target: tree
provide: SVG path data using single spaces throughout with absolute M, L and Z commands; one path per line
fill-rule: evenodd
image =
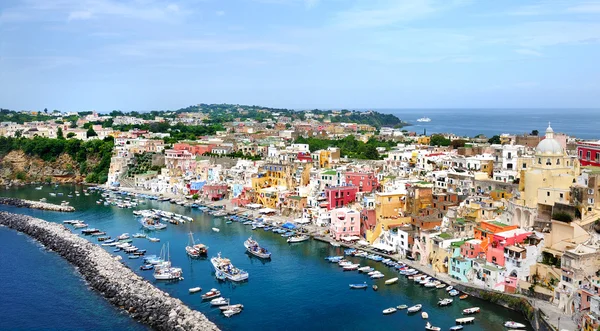
M 88 138 L 93 136 L 97 136 L 97 134 L 92 127 L 88 127 L 90 128 L 88 129 L 86 135 Z
M 365 150 L 364 155 L 367 159 L 376 160 L 380 159 L 379 154 L 375 146 L 371 145 L 367 145 Z
M 430 146 L 449 146 L 451 142 L 450 140 L 441 135 L 432 135 L 430 141 Z
M 76 121 L 71 121 L 70 125 L 68 126 L 71 128 L 77 128 L 77 124 Z
M 458 149 L 460 147 L 464 147 L 467 141 L 462 139 L 459 139 L 451 141 L 451 145 L 453 148 L 454 149 Z
M 76 136 L 76 134 L 72 132 L 70 132 L 67 134 L 67 138 L 72 138 Z
M 538 130 L 532 130 L 531 135 L 534 136 L 538 136 L 539 132 Z
M 286 129 L 289 129 L 293 126 L 289 123 L 286 123 L 285 125 Z
M 60 139 L 64 139 L 63 132 L 62 128 L 60 127 L 58 127 L 57 132 L 57 138 Z
M 500 136 L 499 135 L 495 135 L 489 139 L 488 142 L 491 144 L 499 144 L 501 143 L 500 138 Z
M 48 109 L 46 108 L 44 108 L 44 113 L 47 114 L 48 113 Z

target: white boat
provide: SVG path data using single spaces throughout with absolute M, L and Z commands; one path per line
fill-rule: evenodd
M 462 318 L 459 318 L 455 320 L 457 324 L 467 324 L 473 322 L 475 319 L 475 317 L 466 317 Z
M 442 283 L 440 284 L 436 286 L 434 286 L 438 289 L 442 289 L 446 287 L 447 285 Z
M 425 330 L 430 331 L 439 331 L 442 329 L 439 327 L 431 325 L 428 321 L 425 327 Z
M 454 299 L 448 298 L 447 298 L 440 300 L 438 303 L 439 306 L 447 306 L 451 304 L 452 304 L 453 300 Z
M 343 270 L 348 271 L 356 270 L 361 266 L 358 264 L 349 264 L 351 265 L 347 265 L 343 266 Z
M 307 235 L 293 235 L 295 236 L 288 237 L 287 242 L 290 243 L 297 243 L 309 240 L 311 238 Z
M 42 190 L 43 188 L 43 186 L 39 186 L 39 187 L 34 188 L 37 190 Z
M 217 289 L 213 288 L 211 290 L 206 293 L 202 295 L 202 299 L 204 300 L 216 298 L 220 296 L 222 294 Z
M 218 228 L 213 227 L 212 229 L 214 232 L 218 232 L 221 230 Z
M 224 316 L 229 317 L 233 316 L 233 315 L 241 313 L 242 310 L 239 308 L 234 308 L 230 309 L 223 311 Z
M 504 326 L 507 328 L 516 329 L 523 328 L 527 327 L 524 324 L 512 321 L 508 321 L 504 323 Z
M 387 285 L 390 285 L 395 283 L 398 282 L 398 278 L 396 277 L 394 278 L 392 278 L 385 281 L 386 286 Z
M 453 290 L 453 286 L 449 285 L 450 286 L 446 287 L 446 291 L 450 291 Z
M 77 228 L 84 228 L 88 226 L 88 225 L 82 222 L 80 222 L 72 225 L 74 226 L 72 227 Z
M 372 272 L 374 269 L 372 267 L 366 266 L 364 267 L 362 267 L 357 270 L 360 272 L 366 272 L 364 273 Z
M 428 319 L 428 313 L 426 312 L 422 312 L 421 317 L 422 315 L 422 319 Z
M 431 120 L 431 119 L 427 117 L 423 117 L 418 119 L 417 118 L 417 122 L 430 122 Z
M 407 309 L 409 307 L 406 305 L 398 305 L 396 308 L 399 310 Z
M 407 311 L 409 313 L 413 313 L 417 312 L 421 310 L 422 306 L 421 304 L 418 304 L 408 308 Z
M 386 276 L 381 273 L 377 273 L 370 276 L 371 279 L 379 279 L 384 277 Z
M 157 264 L 154 270 L 155 270 L 153 275 L 156 280 L 179 280 L 183 279 L 182 276 L 182 268 L 173 267 L 171 266 L 169 248 L 168 244 L 166 251 L 164 244 L 161 253 L 161 257 L 164 262 Z
M 220 253 L 218 253 L 217 257 L 212 257 L 211 262 L 217 274 L 218 273 L 222 273 L 228 279 L 237 282 L 243 281 L 248 279 L 249 275 L 246 271 L 237 268 L 232 265 L 229 259 L 225 258 L 222 258 Z
M 243 309 L 243 305 L 241 304 L 233 304 L 235 305 L 228 304 L 230 305 L 221 306 L 218 308 L 222 311 L 224 311 L 232 309 Z
M 50 196 L 55 197 L 56 195 L 56 193 L 49 193 Z
M 340 243 L 334 242 L 330 242 L 331 246 L 336 247 L 340 247 L 341 245 Z
M 391 308 L 388 308 L 384 310 L 383 309 L 383 314 L 385 315 L 394 313 L 398 310 L 397 309 L 393 307 L 389 307 Z
M 224 298 L 220 297 L 219 298 L 213 299 L 210 302 L 211 305 L 214 306 L 221 306 L 226 305 L 228 304 L 228 300 Z
M 365 281 L 365 283 L 363 284 L 349 284 L 350 288 L 353 289 L 366 289 L 368 286 Z
M 200 287 L 193 287 L 195 288 L 190 288 L 189 291 L 189 293 L 196 293 L 201 291 L 203 289 Z
M 249 253 L 263 259 L 270 259 L 271 257 L 271 252 L 270 252 L 265 248 L 260 246 L 257 241 L 253 240 L 250 236 L 244 243 L 244 245 Z
M 129 233 L 124 233 L 122 234 L 116 238 L 119 240 L 125 240 L 130 238 Z
M 462 313 L 466 315 L 478 313 L 480 312 L 480 308 L 478 307 L 471 307 L 469 308 L 463 309 Z
M 189 236 L 189 242 L 187 247 L 186 245 L 186 252 L 190 257 L 195 258 L 202 256 L 206 256 L 208 247 L 207 247 L 203 244 L 196 244 L 192 234 L 190 231 Z

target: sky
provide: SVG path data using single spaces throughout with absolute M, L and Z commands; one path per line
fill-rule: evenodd
M 199 103 L 231 103 L 302 109 L 319 108 L 591 108 L 600 106 L 600 1 L 453 0 L 121 0 L 0 0 L 0 107 L 18 110 L 58 109 L 63 111 L 110 110 L 139 111 L 180 108 Z

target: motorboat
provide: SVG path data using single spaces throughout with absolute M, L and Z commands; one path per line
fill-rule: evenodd
M 222 311 L 224 311 L 232 309 L 242 309 L 245 307 L 241 304 L 233 304 L 235 305 L 228 304 L 230 305 L 219 306 L 219 309 Z
M 343 270 L 346 271 L 351 271 L 356 270 L 361 266 L 358 264 L 351 264 L 343 266 Z
M 466 315 L 478 313 L 480 312 L 480 308 L 478 307 L 471 307 L 469 308 L 463 309 L 462 313 Z
M 358 269 L 358 271 L 364 273 L 368 273 L 374 271 L 374 268 L 367 266 L 363 267 L 362 267 Z
M 475 317 L 466 317 L 462 318 L 459 318 L 455 320 L 457 324 L 465 324 L 472 323 L 475 319 Z
M 415 313 L 421 310 L 422 306 L 421 304 L 418 304 L 408 308 L 407 311 L 409 313 Z
M 456 331 L 463 330 L 464 327 L 461 325 L 456 325 L 458 326 L 453 326 L 448 329 L 451 331 Z
M 446 287 L 446 291 L 449 291 L 453 290 L 453 287 L 454 286 L 450 285 Z
M 459 298 L 461 300 L 467 299 L 468 298 L 468 294 L 462 294 L 464 295 L 460 295 Z
M 392 278 L 385 281 L 386 286 L 387 285 L 390 285 L 395 283 L 398 282 L 398 278 L 396 277 L 394 278 Z
M 215 232 L 219 232 L 221 230 L 218 228 L 214 227 L 211 229 Z
M 365 283 L 363 284 L 351 284 L 348 286 L 352 289 L 366 289 L 368 286 L 365 281 Z
M 428 313 L 426 312 L 422 312 L 421 317 L 422 315 L 422 319 L 428 319 Z
M 454 299 L 448 298 L 444 298 L 446 299 L 441 299 L 438 303 L 439 306 L 447 306 L 451 304 L 452 304 L 453 300 Z
M 456 290 L 452 289 L 454 290 L 452 290 L 447 293 L 451 296 L 455 296 L 459 295 L 460 292 Z
M 152 218 L 153 217 L 144 217 L 140 222 L 143 227 L 147 230 L 151 231 L 156 230 L 161 230 L 166 228 L 168 226 L 165 224 L 160 222 L 160 220 Z
M 395 313 L 397 310 L 396 308 L 392 307 L 386 309 L 384 309 L 383 312 L 384 315 Z
M 82 222 L 77 223 L 73 224 L 73 227 L 76 228 L 84 228 L 88 226 L 88 225 Z
M 440 284 L 439 284 L 435 286 L 437 290 L 438 289 L 442 289 L 446 287 L 446 285 L 442 283 Z
M 330 245 L 334 247 L 340 247 L 341 245 L 340 243 L 336 242 L 330 242 Z
M 385 277 L 385 275 L 381 273 L 376 273 L 372 275 L 369 277 L 372 279 L 379 279 Z
M 203 300 L 212 299 L 219 297 L 222 294 L 217 289 L 213 288 L 211 290 L 201 296 Z
M 504 325 L 506 328 L 515 329 L 525 328 L 526 327 L 524 324 L 513 321 L 508 321 L 504 323 Z
M 128 233 L 124 233 L 117 237 L 118 240 L 126 240 L 130 238 L 129 234 Z
M 90 235 L 97 232 L 100 232 L 100 230 L 95 228 L 87 228 L 89 229 L 85 229 L 81 231 L 82 233 L 82 234 L 86 235 Z
M 212 257 L 211 262 L 216 272 L 220 272 L 224 274 L 227 279 L 237 282 L 247 280 L 249 276 L 248 272 L 237 268 L 232 265 L 229 259 L 225 258 L 222 258 L 220 253 L 218 253 L 217 257 Z
M 221 306 L 226 305 L 228 304 L 228 300 L 224 298 L 220 297 L 218 298 L 212 299 L 210 302 L 211 306 Z
M 147 237 L 146 234 L 138 233 L 137 233 L 133 235 L 133 238 L 145 238 Z
M 130 259 L 139 259 L 140 256 L 138 255 L 131 255 L 127 257 Z
M 396 308 L 399 310 L 407 309 L 409 307 L 406 305 L 398 305 Z
M 244 243 L 244 245 L 249 253 L 263 259 L 270 259 L 271 257 L 271 252 L 270 252 L 265 248 L 260 246 L 257 241 L 256 241 L 251 237 L 249 237 Z
M 425 330 L 432 331 L 439 331 L 442 329 L 439 327 L 431 325 L 428 321 L 425 327 Z
M 290 243 L 297 243 L 309 240 L 310 238 L 310 236 L 306 235 L 294 235 L 289 237 L 288 236 L 287 242 Z
M 224 316 L 229 317 L 233 316 L 233 315 L 241 313 L 242 309 L 238 308 L 234 308 L 230 309 L 223 311 Z
M 431 119 L 427 117 L 424 117 L 417 119 L 417 122 L 431 122 Z
M 148 237 L 147 239 L 151 242 L 159 242 L 160 240 L 159 238 L 153 237 Z
M 189 257 L 196 258 L 202 256 L 206 256 L 207 254 L 208 247 L 203 244 L 196 244 L 192 233 L 190 231 L 189 235 L 189 239 L 188 246 L 186 246 L 185 250 Z
M 374 284 L 373 286 L 372 284 L 372 288 L 375 292 L 376 291 L 378 290 L 378 286 Z
M 145 264 L 141 266 L 140 265 L 140 270 L 152 270 L 154 267 L 154 265 L 150 264 Z

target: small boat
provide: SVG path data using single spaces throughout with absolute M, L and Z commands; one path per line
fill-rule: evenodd
M 422 315 L 422 319 L 428 319 L 428 313 L 426 312 L 422 312 L 421 317 Z
M 475 319 L 475 317 L 466 317 L 462 318 L 459 318 L 455 320 L 457 324 L 467 324 L 473 322 Z
M 453 290 L 453 286 L 449 285 L 450 286 L 446 287 L 446 291 L 450 291 Z
M 210 302 L 211 306 L 221 306 L 226 305 L 228 304 L 228 300 L 224 298 L 220 297 L 219 298 L 213 299 Z
M 392 278 L 385 281 L 386 286 L 387 285 L 390 285 L 395 283 L 398 282 L 398 278 L 396 277 L 394 278 Z
M 211 299 L 218 297 L 221 295 L 220 291 L 217 291 L 219 290 L 213 288 L 208 292 L 202 295 L 202 299 L 204 300 Z
M 189 240 L 188 244 L 185 248 L 187 255 L 193 258 L 197 258 L 201 256 L 206 256 L 207 254 L 208 247 L 203 244 L 196 244 L 195 240 L 191 231 L 189 234 Z
M 359 272 L 368 273 L 373 271 L 375 270 L 371 267 L 367 266 L 359 268 L 358 269 Z
M 456 296 L 460 294 L 460 292 L 456 290 L 452 289 L 454 290 L 452 290 L 447 293 L 451 296 Z
M 361 266 L 358 264 L 351 264 L 343 266 L 343 270 L 346 271 L 351 271 L 356 270 Z
M 523 328 L 527 327 L 524 324 L 512 321 L 508 321 L 504 323 L 504 325 L 506 328 L 515 329 Z
M 431 119 L 427 117 L 424 117 L 417 119 L 417 122 L 431 122 Z
M 137 255 L 131 255 L 127 257 L 130 259 L 137 259 L 141 256 Z
M 154 267 L 154 265 L 150 264 L 145 264 L 139 267 L 141 268 L 139 269 L 144 270 L 152 270 Z
M 378 286 L 377 285 L 373 285 L 372 287 L 374 291 L 377 291 L 378 290 Z
M 442 283 L 443 284 L 439 284 L 436 286 L 434 286 L 438 289 L 442 289 L 446 287 L 446 285 Z
M 223 311 L 224 316 L 229 317 L 230 317 L 236 314 L 239 314 L 242 310 L 238 308 L 232 308 L 234 309 L 230 309 Z
M 442 328 L 431 325 L 428 321 L 425 327 L 425 330 L 432 331 L 440 331 L 441 329 Z
M 39 187 L 34 188 L 37 190 L 42 190 L 43 188 L 43 186 L 39 186 Z
M 224 311 L 232 309 L 243 309 L 243 305 L 241 304 L 236 304 L 232 305 L 229 305 L 221 306 L 218 308 L 222 311 Z
M 468 295 L 466 294 L 464 294 L 458 297 L 460 298 L 458 299 L 463 300 L 468 298 Z
M 340 247 L 341 245 L 340 243 L 334 242 L 330 242 L 330 245 L 334 247 Z
M 463 329 L 464 327 L 462 325 L 459 325 L 451 327 L 448 329 L 451 331 L 458 331 Z
M 384 277 L 386 276 L 381 273 L 376 273 L 370 276 L 371 279 L 379 279 Z
M 451 304 L 452 304 L 453 300 L 454 299 L 448 298 L 444 298 L 446 299 L 441 299 L 438 303 L 439 306 L 447 306 Z
M 128 233 L 124 233 L 117 237 L 118 240 L 126 240 L 130 238 L 129 234 Z
M 407 311 L 409 313 L 415 313 L 421 310 L 422 306 L 421 304 L 418 304 L 408 308 Z
M 398 305 L 396 308 L 399 310 L 407 309 L 408 307 L 409 306 L 402 304 L 404 305 Z
M 146 238 L 151 242 L 159 242 L 160 240 L 159 238 L 151 237 Z
M 364 289 L 368 287 L 368 286 L 365 281 L 365 283 L 363 284 L 351 284 L 348 286 L 352 289 Z
M 244 245 L 249 253 L 260 258 L 266 259 L 270 259 L 271 257 L 271 252 L 270 252 L 265 248 L 260 246 L 257 241 L 256 241 L 251 237 L 249 237 L 244 243 Z
M 221 230 L 218 228 L 214 227 L 211 229 L 215 232 L 219 232 Z
M 478 307 L 473 307 L 465 309 L 461 312 L 466 315 L 478 313 L 480 312 L 480 308 Z
M 230 260 L 226 258 L 222 258 L 220 253 L 218 253 L 217 257 L 212 257 L 211 262 L 215 270 L 217 277 L 220 277 L 221 274 L 231 281 L 238 282 L 247 280 L 249 276 L 249 273 L 243 270 L 237 268 L 232 264 Z
M 384 310 L 383 309 L 383 314 L 385 315 L 394 313 L 398 310 L 397 309 L 393 307 L 389 307 L 391 308 L 388 308 Z
M 309 236 L 305 235 L 296 235 L 288 237 L 287 242 L 290 243 L 297 243 L 309 240 L 310 238 Z
M 147 237 L 146 234 L 138 233 L 137 233 L 133 235 L 133 238 L 145 238 Z

